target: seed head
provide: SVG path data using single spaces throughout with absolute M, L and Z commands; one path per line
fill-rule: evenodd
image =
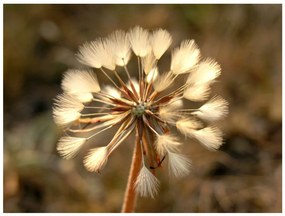
M 218 149 L 222 143 L 222 132 L 213 123 L 228 114 L 228 103 L 217 95 L 203 105 L 189 108 L 183 108 L 184 100 L 189 100 L 193 102 L 201 102 L 207 100 L 210 96 L 210 90 L 215 81 L 221 75 L 221 68 L 215 60 L 209 58 L 201 61 L 201 53 L 193 39 L 183 41 L 180 46 L 172 51 L 170 67 L 168 71 L 159 72 L 158 61 L 172 44 L 172 37 L 165 29 L 159 29 L 152 32 L 137 26 L 126 32 L 118 30 L 104 38 L 100 38 L 83 44 L 79 49 L 77 56 L 79 61 L 93 69 L 86 70 L 71 69 L 65 72 L 61 86 L 64 92 L 56 98 L 53 113 L 56 124 L 64 128 L 66 134 L 59 140 L 57 149 L 60 155 L 68 159 L 76 155 L 87 141 L 91 140 L 97 135 L 117 125 L 119 129 L 110 140 L 102 146 L 89 150 L 83 162 L 87 170 L 91 172 L 98 172 L 102 171 L 111 155 L 125 140 L 132 132 L 136 132 L 142 152 L 142 158 L 141 169 L 135 183 L 136 191 L 142 196 L 155 196 L 158 190 L 159 182 L 152 169 L 158 169 L 167 161 L 170 174 L 176 177 L 185 176 L 190 172 L 191 162 L 187 157 L 181 154 L 179 149 L 182 145 L 177 136 L 171 133 L 171 128 L 175 128 L 184 136 L 200 141 L 202 145 L 211 150 Z M 106 76 L 110 84 L 101 88 L 93 70 Z M 138 69 L 130 73 L 128 66 L 132 56 L 131 50 L 138 61 Z M 181 83 L 177 82 L 177 76 L 184 76 L 185 81 Z M 154 143 L 148 143 L 153 139 Z

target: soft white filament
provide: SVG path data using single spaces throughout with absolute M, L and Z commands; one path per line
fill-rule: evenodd
M 86 169 L 91 172 L 100 172 L 101 169 L 103 169 L 107 162 L 108 158 L 108 151 L 107 147 L 99 147 L 97 148 L 91 149 L 85 158 L 83 162 Z
M 170 174 L 172 174 L 176 177 L 182 177 L 188 175 L 190 172 L 191 165 L 191 161 L 188 158 L 181 154 L 170 152 L 168 152 L 169 159 L 168 161 L 168 165 Z
M 67 70 L 69 71 L 65 72 L 63 80 L 61 86 L 62 84 L 62 89 L 67 93 L 74 96 L 82 102 L 87 102 L 91 101 L 93 97 L 92 93 L 95 93 L 100 91 L 100 87 L 97 79 L 95 74 L 91 71 L 77 70 Z
M 161 29 L 157 29 L 159 30 L 154 31 L 151 37 L 151 44 L 154 55 L 157 60 L 161 58 L 161 57 L 169 47 L 171 45 L 172 41 L 172 37 L 169 33 L 168 31 Z
M 115 98 L 121 98 L 121 94 L 120 91 L 119 91 L 115 88 L 111 86 L 108 85 L 104 87 L 103 90 L 105 92 L 109 95 Z
M 111 50 L 110 54 L 111 53 L 113 54 L 115 62 L 117 65 L 122 66 L 127 65 L 131 55 L 130 44 L 130 43 L 125 32 L 121 30 L 118 30 L 114 32 L 107 38 L 106 45 L 107 47 L 108 45 L 108 50 Z
M 177 109 L 180 108 L 184 107 L 183 106 L 183 100 L 181 99 L 174 98 L 172 99 L 171 99 L 167 105 L 168 106 L 170 106 Z
M 191 85 L 187 88 L 184 91 L 183 97 L 189 100 L 197 102 L 203 101 L 207 99 L 209 97 L 210 93 L 210 85 L 206 83 L 207 84 L 195 85 Z
M 79 49 L 79 51 L 77 55 L 79 61 L 84 64 L 95 68 L 100 68 L 103 66 L 110 70 L 114 70 L 116 66 L 112 48 L 106 41 L 99 38 L 99 39 L 96 40 L 88 43 L 83 44 Z
M 209 127 L 204 128 L 196 131 L 193 133 L 194 137 L 198 140 L 206 147 L 211 150 L 214 150 L 219 148 L 222 144 L 222 132 L 217 128 L 213 126 L 209 126 Z
M 142 169 L 141 169 L 139 174 L 135 183 L 136 191 L 141 195 L 139 196 L 146 197 L 151 196 L 153 199 L 156 194 L 157 194 L 158 190 L 159 182 L 157 178 L 143 165 Z
M 170 104 L 171 105 L 162 106 L 159 108 L 159 112 L 158 113 L 160 118 L 165 121 L 168 122 L 174 122 L 179 116 L 180 118 L 180 113 L 176 111 L 177 109 L 178 108 L 174 105 Z
M 57 125 L 62 126 L 66 126 L 76 120 L 81 117 L 80 111 L 82 111 L 84 107 L 84 105 L 79 101 L 77 99 L 66 94 L 61 94 L 63 95 L 59 95 L 55 100 L 55 106 L 53 109 L 53 116 L 55 121 Z
M 65 136 L 61 138 L 60 139 L 57 146 L 57 150 L 62 157 L 68 159 L 74 157 L 78 152 L 80 148 L 86 141 L 86 139 L 85 138 L 77 137 Z
M 173 82 L 174 80 L 171 74 L 172 73 L 166 72 L 168 73 L 165 73 L 159 76 L 158 77 L 155 81 L 154 83 L 154 87 L 155 91 L 160 92 L 164 90 L 170 86 Z
M 215 96 L 217 97 L 214 97 L 205 104 L 201 106 L 198 110 L 192 113 L 202 119 L 209 121 L 215 121 L 227 115 L 228 111 L 228 102 L 219 96 Z
M 131 46 L 132 49 L 136 56 L 143 57 L 145 57 L 151 50 L 151 48 L 149 38 L 149 32 L 138 26 L 135 27 L 129 31 L 128 36 Z
M 202 126 L 201 123 L 193 119 L 188 118 L 184 118 L 182 119 L 181 119 L 176 122 L 176 126 L 179 131 L 186 136 L 192 137 L 196 129 L 201 127 Z
M 180 47 L 175 49 L 172 54 L 171 65 L 171 71 L 175 74 L 181 74 L 190 72 L 190 68 L 191 69 L 197 64 L 200 59 L 200 52 L 197 46 L 194 41 L 195 40 L 186 40 L 181 43 Z
M 211 84 L 221 73 L 221 68 L 219 64 L 215 61 L 213 59 L 209 59 L 209 58 L 202 62 L 197 66 L 196 70 L 191 73 L 190 73 L 188 78 L 187 83 L 189 83 L 197 85 L 206 84 L 206 83 Z
M 175 136 L 168 134 L 161 134 L 163 135 L 158 135 L 156 141 L 155 145 L 156 149 L 157 152 L 159 156 L 163 157 L 168 151 L 173 152 L 177 151 L 178 148 L 181 144 Z

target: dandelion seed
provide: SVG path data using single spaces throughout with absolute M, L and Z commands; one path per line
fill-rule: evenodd
M 68 159 L 74 157 L 78 152 L 80 148 L 86 141 L 86 139 L 85 138 L 77 137 L 65 136 L 60 139 L 57 146 L 57 150 L 62 157 Z
M 78 99 L 83 102 L 87 102 L 92 101 L 93 97 L 92 93 L 95 93 L 100 91 L 100 87 L 96 77 L 94 73 L 90 71 L 76 70 L 68 70 L 64 75 L 64 77 L 62 83 L 62 89 L 68 94 L 72 95 Z
M 147 197 L 149 196 L 153 198 L 157 194 L 158 190 L 159 182 L 157 178 L 144 166 L 143 166 L 139 174 L 135 183 L 136 189 L 137 192 L 143 197 Z
M 153 84 L 154 84 L 154 87 L 155 91 L 159 92 L 163 91 L 169 87 L 173 82 L 174 81 L 172 75 L 171 77 L 171 73 L 167 72 L 169 73 L 165 73 L 157 78 Z
M 168 105 L 160 107 L 159 111 L 158 114 L 159 112 L 159 117 L 163 120 L 167 122 L 171 122 L 175 121 L 175 119 L 179 118 L 181 116 L 179 112 L 175 111 L 177 110 L 177 107 L 175 105 L 171 104 Z
M 196 120 L 192 118 L 193 119 L 187 118 L 183 118 L 176 121 L 176 126 L 179 131 L 186 136 L 193 137 L 193 133 L 199 128 L 203 125 L 202 124 Z
M 206 59 L 206 60 L 200 63 L 196 69 L 191 73 L 190 73 L 188 78 L 187 83 L 196 84 L 194 85 L 211 84 L 221 73 L 221 68 L 219 64 L 218 63 L 211 59 Z
M 192 68 L 197 64 L 200 59 L 200 52 L 197 46 L 194 41 L 195 40 L 186 40 L 181 43 L 180 47 L 175 49 L 172 54 L 171 67 L 170 66 L 171 71 L 175 74 L 179 74 L 188 73 L 190 70 Z
M 161 57 L 169 47 L 170 46 L 172 42 L 172 38 L 168 31 L 161 29 L 157 29 L 159 30 L 154 31 L 151 38 L 151 43 L 153 52 L 156 59 L 160 59 Z
M 100 148 L 95 148 L 90 150 L 88 154 L 85 158 L 84 161 L 84 165 L 88 171 L 93 172 L 100 172 L 100 170 L 104 168 L 106 164 L 108 159 L 107 154 L 108 156 L 108 151 L 106 147 L 98 147 Z
M 168 134 L 165 134 L 157 136 L 157 139 L 155 144 L 158 155 L 162 157 L 168 152 L 173 152 L 177 151 L 178 147 L 182 144 L 178 141 L 178 139 L 172 135 Z
M 182 177 L 187 175 L 190 173 L 191 163 L 189 159 L 183 155 L 177 153 L 169 152 L 168 151 L 169 161 L 169 170 L 170 174 L 172 174 L 176 177 Z
M 228 111 L 228 102 L 222 98 L 218 96 L 213 98 L 199 108 L 198 111 L 192 113 L 202 119 L 209 121 L 215 121 L 227 115 Z
M 187 99 L 193 101 L 198 102 L 206 100 L 209 97 L 210 93 L 210 88 L 209 84 L 200 84 L 202 85 L 196 84 L 198 85 L 192 85 L 185 89 L 183 96 Z
M 219 148 L 222 144 L 222 132 L 217 128 L 213 126 L 210 126 L 193 132 L 194 137 L 198 140 L 206 147 L 211 150 L 215 150 Z
M 98 68 L 105 67 L 110 70 L 114 70 L 116 66 L 114 56 L 112 52 L 112 48 L 106 41 L 101 39 L 97 39 L 97 40 L 87 43 L 83 44 L 79 49 L 79 53 L 77 54 L 78 60 L 82 63 L 91 67 Z
M 151 50 L 149 35 L 148 31 L 138 26 L 137 26 L 130 30 L 130 31 L 128 35 L 132 50 L 134 51 L 135 55 L 141 57 L 145 57 Z
M 62 126 L 66 126 L 71 123 L 80 118 L 81 114 L 80 113 L 81 110 L 83 110 L 84 106 L 82 103 L 75 98 L 72 97 L 66 94 L 64 94 L 57 96 L 57 98 L 55 100 L 55 106 L 53 109 L 53 116 L 55 121 L 57 125 Z
M 124 66 L 127 65 L 131 55 L 130 47 L 130 43 L 127 37 L 125 32 L 120 30 L 118 30 L 114 32 L 107 38 L 106 42 L 106 46 L 108 46 L 108 50 L 112 50 L 111 54 L 113 54 L 115 61 L 116 64 L 120 66 Z

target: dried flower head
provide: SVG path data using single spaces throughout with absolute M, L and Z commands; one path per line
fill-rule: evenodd
M 170 132 L 170 128 L 175 128 L 185 136 L 196 139 L 209 149 L 218 149 L 222 143 L 222 134 L 220 130 L 211 124 L 228 114 L 228 103 L 219 96 L 215 96 L 203 105 L 195 108 L 183 108 L 183 100 L 190 100 L 194 102 L 201 102 L 207 100 L 210 95 L 210 87 L 220 75 L 221 69 L 218 63 L 212 59 L 201 60 L 200 51 L 194 40 L 184 40 L 179 47 L 173 50 L 171 58 L 170 70 L 163 73 L 158 72 L 158 61 L 170 46 L 173 38 L 166 30 L 160 29 L 156 30 L 151 33 L 147 30 L 137 26 L 126 32 L 120 30 L 116 31 L 105 38 L 101 38 L 87 43 L 80 47 L 77 56 L 80 62 L 86 65 L 97 69 L 99 73 L 103 73 L 109 80 L 111 85 L 101 88 L 96 76 L 92 70 L 68 70 L 64 75 L 62 86 L 64 93 L 56 98 L 54 113 L 55 122 L 60 126 L 64 127 L 66 134 L 59 141 L 57 149 L 61 156 L 68 158 L 75 156 L 83 145 L 98 134 L 118 125 L 120 127 L 108 144 L 91 149 L 84 160 L 84 165 L 88 171 L 100 172 L 105 166 L 110 156 L 131 133 L 135 132 L 140 147 L 141 161 L 141 169 L 136 178 L 135 184 L 136 190 L 141 196 L 149 196 L 154 197 L 158 190 L 159 182 L 155 175 L 155 169 L 160 167 L 167 157 L 168 167 L 170 174 L 176 177 L 188 175 L 192 163 L 187 157 L 181 154 L 179 149 L 182 145 L 177 136 Z M 131 58 L 132 50 L 138 61 L 138 70 L 133 74 L 137 77 L 132 78 L 127 66 Z M 184 83 L 175 83 L 177 76 L 189 76 Z M 170 86 L 177 86 L 174 90 Z

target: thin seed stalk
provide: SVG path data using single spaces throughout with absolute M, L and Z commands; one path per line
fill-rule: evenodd
M 142 156 L 140 142 L 140 138 L 137 130 L 136 135 L 136 142 L 131 165 L 128 181 L 125 193 L 124 200 L 121 212 L 124 213 L 129 213 L 134 212 L 136 204 L 137 196 L 137 194 L 135 188 L 135 183 L 140 171 L 142 162 Z

